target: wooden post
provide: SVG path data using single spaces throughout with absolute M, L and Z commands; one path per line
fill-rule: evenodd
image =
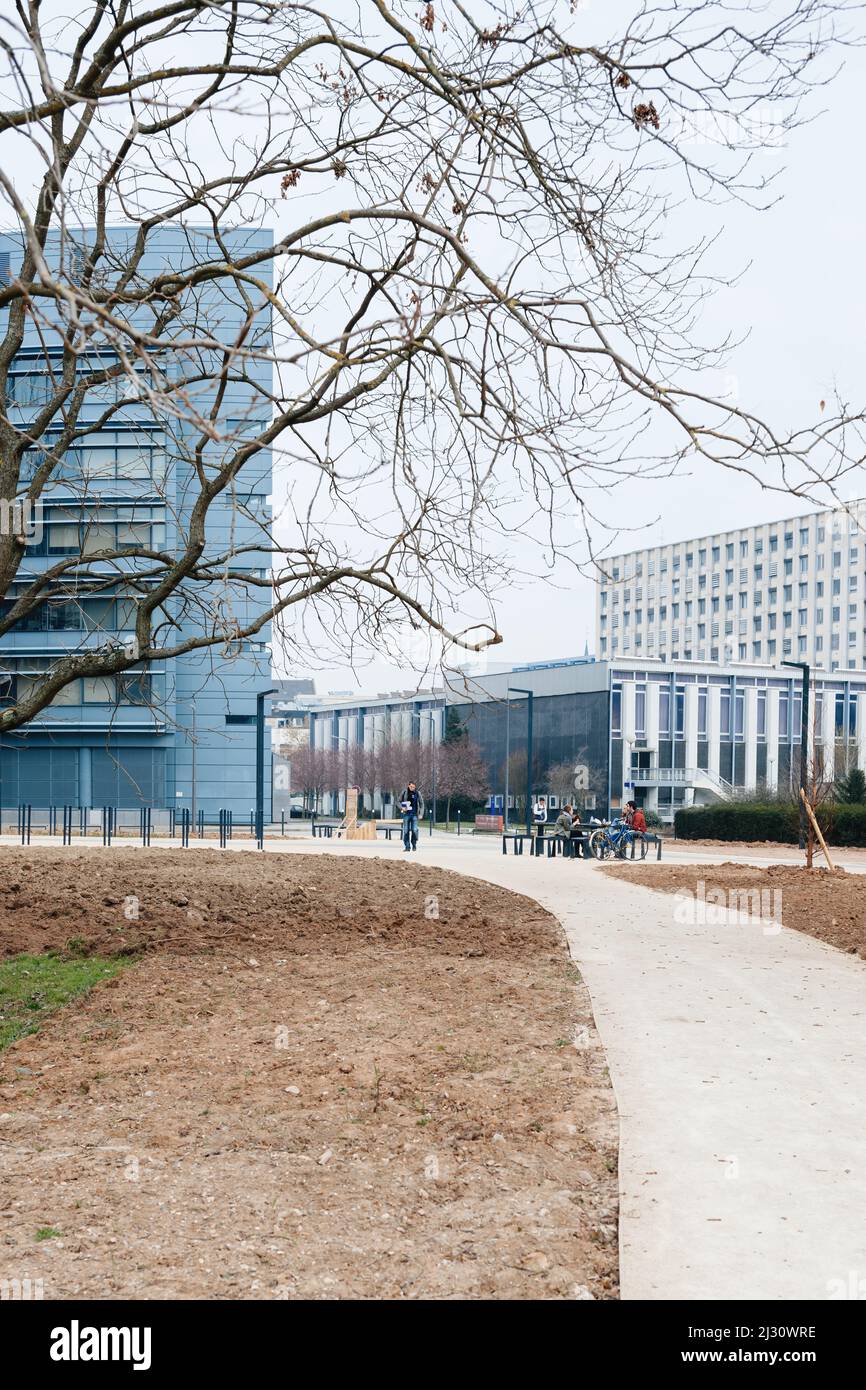
M 822 834 L 812 808 L 808 801 L 802 788 L 801 787 L 800 794 L 801 800 L 806 810 L 808 816 L 811 822 L 830 870 L 835 872 L 835 866 L 831 858 Z

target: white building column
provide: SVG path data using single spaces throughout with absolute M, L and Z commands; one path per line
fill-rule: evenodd
M 823 776 L 825 781 L 832 782 L 834 778 L 835 760 L 835 692 L 825 689 L 823 697 L 823 703 L 821 727 L 821 736 L 823 744 Z
M 744 716 L 745 761 L 744 776 L 744 786 L 747 791 L 753 791 L 757 786 L 757 687 L 745 687 Z
M 684 728 L 685 738 L 685 759 L 686 767 L 692 769 L 697 768 L 698 754 L 698 687 L 694 684 L 685 684 Z
M 622 683 L 621 708 L 622 740 L 623 754 L 622 785 L 619 790 L 622 800 L 627 799 L 625 782 L 629 779 L 631 760 L 635 738 L 635 723 L 636 683 L 632 680 L 624 681 Z
M 697 768 L 698 756 L 698 689 L 696 684 L 687 683 L 684 688 L 684 714 L 685 760 L 686 769 L 693 770 Z M 694 785 L 686 785 L 684 792 L 684 805 L 694 805 Z M 675 719 L 675 711 L 672 715 Z
M 781 692 L 776 688 L 768 688 L 767 695 L 766 726 L 767 768 L 766 783 L 772 794 L 778 790 L 778 747 L 779 725 L 779 697 Z
M 866 694 L 858 694 L 857 699 L 856 722 L 856 750 L 858 767 L 866 772 Z
M 660 694 L 661 684 L 657 681 L 649 680 L 647 684 L 646 705 L 646 735 L 647 749 L 656 754 L 655 758 L 650 760 L 657 765 L 658 759 Z
M 721 686 L 711 683 L 708 688 L 707 713 L 708 771 L 718 777 L 720 774 L 720 732 Z

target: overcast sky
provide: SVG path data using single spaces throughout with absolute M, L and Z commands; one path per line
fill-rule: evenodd
M 701 337 L 706 341 L 748 335 L 731 353 L 728 368 L 718 374 L 717 393 L 738 392 L 738 403 L 784 428 L 817 415 L 819 402 L 838 395 L 862 410 L 866 388 L 864 365 L 866 188 L 860 172 L 862 99 L 866 84 L 866 53 L 852 49 L 833 84 L 817 94 L 810 109 L 820 115 L 760 157 L 780 172 L 776 189 L 782 200 L 763 213 L 729 204 L 722 207 L 696 206 L 694 233 L 718 228 L 721 234 L 713 252 L 712 267 L 727 282 L 743 271 L 737 285 L 721 287 L 703 313 Z M 730 473 L 704 466 L 671 480 L 631 484 L 617 495 L 622 524 L 632 528 L 654 523 L 638 537 L 623 534 L 619 549 L 625 550 L 789 516 L 814 508 Z M 491 660 L 522 662 L 581 655 L 587 641 L 593 649 L 595 589 L 589 581 L 576 581 L 569 572 L 567 593 L 540 582 L 500 595 L 499 620 L 505 643 L 490 652 Z M 345 668 L 313 673 L 320 692 L 349 689 L 382 690 L 410 684 L 407 673 L 377 664 L 355 674 Z M 866 493 L 863 477 L 854 474 L 842 494 L 846 499 Z M 673 244 L 682 245 L 684 223 L 679 220 Z
M 866 52 L 846 50 L 844 67 L 831 85 L 816 93 L 807 108 L 815 119 L 757 156 L 759 168 L 778 173 L 776 205 L 763 212 L 733 204 L 691 203 L 670 218 L 671 250 L 719 233 L 704 271 L 718 276 L 722 286 L 704 308 L 696 333 L 705 344 L 746 337 L 730 354 L 726 368 L 702 381 L 709 394 L 728 397 L 776 426 L 779 434 L 818 418 L 818 402 L 838 395 L 856 411 L 863 409 L 866 386 L 861 340 L 864 320 L 863 234 L 866 193 L 858 165 L 862 133 L 862 94 L 866 86 Z M 639 477 L 618 491 L 613 509 L 623 528 L 646 528 L 623 532 L 616 552 L 794 514 L 810 507 L 707 464 L 669 480 L 639 482 L 640 457 L 632 451 Z M 563 568 L 563 586 L 558 589 L 541 579 L 499 593 L 498 622 L 505 641 L 489 654 L 495 661 L 535 661 L 580 655 L 594 640 L 595 585 Z M 345 667 L 291 669 L 287 674 L 314 676 L 319 690 L 384 690 L 413 684 L 412 671 L 374 663 L 354 672 Z M 617 4 L 632 14 L 635 0 L 581 4 L 576 22 L 589 40 L 612 32 Z M 35 173 L 22 158 L 17 167 L 8 169 L 23 197 Z M 515 545 L 515 564 L 536 572 L 541 568 L 535 551 Z M 866 495 L 866 485 L 852 476 L 843 496 Z M 286 204 L 274 204 L 274 229 L 279 235 Z M 274 478 L 277 502 L 285 480 Z M 274 653 L 280 675 L 285 663 Z

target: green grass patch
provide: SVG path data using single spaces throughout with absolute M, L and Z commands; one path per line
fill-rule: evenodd
M 47 1016 L 72 1000 L 85 994 L 97 983 L 115 977 L 128 961 L 95 957 L 65 959 L 56 955 L 33 955 L 23 954 L 0 963 L 0 1051 L 26 1035 L 34 1033 Z

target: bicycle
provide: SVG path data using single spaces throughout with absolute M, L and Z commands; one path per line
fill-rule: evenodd
M 609 857 L 626 858 L 628 852 L 637 842 L 640 846 L 640 858 L 645 859 L 648 849 L 648 842 L 644 836 L 636 834 L 624 821 L 617 819 L 608 826 L 604 826 L 594 831 L 589 840 L 589 848 L 595 858 L 603 860 Z

